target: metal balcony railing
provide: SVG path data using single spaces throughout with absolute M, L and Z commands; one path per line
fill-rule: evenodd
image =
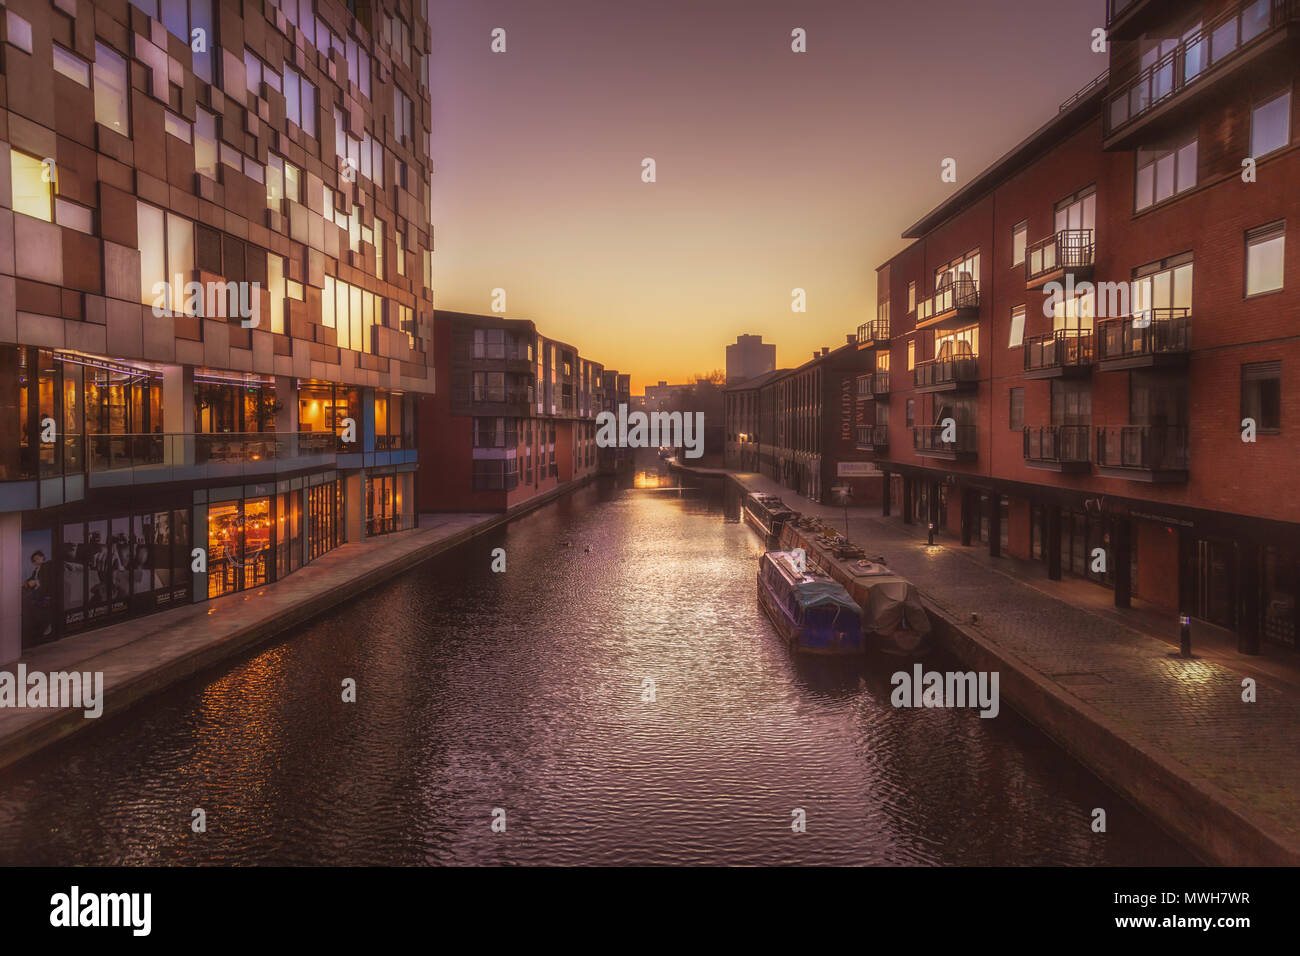
M 85 436 L 87 472 L 94 473 L 154 466 L 189 466 L 234 465 L 243 466 L 241 470 L 253 473 L 278 460 L 328 456 L 347 451 L 360 451 L 360 443 L 344 444 L 334 432 L 263 433 L 187 433 L 101 434 Z
M 1026 281 L 1031 283 L 1057 270 L 1084 270 L 1094 266 L 1095 254 L 1094 232 L 1090 229 L 1068 229 L 1059 231 L 1033 243 L 1026 248 Z
M 1094 364 L 1095 357 L 1093 332 L 1063 329 L 1046 334 L 1027 337 L 1024 341 L 1023 351 L 1024 368 L 1025 372 L 1059 368 L 1086 368 Z
M 976 425 L 948 425 L 941 424 L 930 426 L 917 426 L 913 428 L 913 450 L 923 453 L 931 452 L 948 455 L 965 454 L 976 454 L 978 450 L 978 434 Z M 952 435 L 952 441 L 944 441 L 945 434 Z
M 973 357 L 938 359 L 917 363 L 913 370 L 913 383 L 915 388 L 957 385 L 976 382 L 979 376 L 978 359 Z
M 888 448 L 888 425 L 874 425 L 872 426 L 858 426 L 857 431 L 857 445 L 861 448 Z
M 971 276 L 963 274 L 950 284 L 941 289 L 937 289 L 932 296 L 917 303 L 916 320 L 917 325 L 954 312 L 967 309 L 979 309 L 979 285 Z
M 1023 456 L 1026 461 L 1060 463 L 1088 463 L 1090 459 L 1090 428 L 1086 425 L 1054 425 L 1037 427 L 1026 426 L 1023 431 Z
M 890 372 L 887 370 L 872 372 L 871 379 L 871 391 L 873 395 L 887 395 L 890 391 Z
M 877 319 L 863 323 L 858 327 L 856 340 L 858 345 L 868 344 L 874 342 L 884 342 L 889 340 L 890 336 L 889 319 Z
M 1101 321 L 1097 326 L 1097 356 L 1099 361 L 1185 353 L 1189 350 L 1190 308 L 1158 308 L 1141 311 L 1132 316 Z
M 1173 50 L 1118 87 L 1109 100 L 1105 115 L 1107 135 L 1122 129 L 1180 93 L 1211 70 L 1238 56 L 1262 38 L 1300 18 L 1300 0 L 1241 0 L 1204 24 L 1200 29 L 1182 40 Z M 1122 8 L 1110 11 L 1112 16 L 1120 12 Z
M 1125 426 L 1099 427 L 1096 432 L 1096 462 L 1099 467 L 1118 468 L 1151 471 L 1187 471 L 1189 462 L 1188 445 L 1188 430 L 1184 426 Z

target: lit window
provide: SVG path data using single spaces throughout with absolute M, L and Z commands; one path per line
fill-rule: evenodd
M 1259 158 L 1289 145 L 1290 135 L 1289 124 L 1291 108 L 1289 91 L 1253 108 L 1251 123 L 1251 157 Z
M 916 304 L 916 281 L 910 281 L 908 287 L 908 314 L 912 314 L 915 310 Z
M 129 134 L 127 98 L 127 73 L 125 59 L 101 43 L 97 43 L 93 73 L 94 79 L 95 111 L 96 122 L 125 136 Z
M 53 222 L 54 166 L 46 166 L 40 158 L 11 149 L 11 172 L 12 208 L 16 212 L 48 222 Z
M 916 345 L 915 340 L 909 340 L 907 348 L 907 366 L 909 371 L 915 369 L 915 357 Z
M 211 179 L 216 180 L 217 148 L 215 115 L 197 106 L 194 128 L 195 162 L 197 172 Z
M 1281 290 L 1284 282 L 1285 222 L 1278 222 L 1248 232 L 1246 238 L 1246 296 Z

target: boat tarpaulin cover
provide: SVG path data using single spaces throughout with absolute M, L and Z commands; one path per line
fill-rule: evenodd
M 869 614 L 871 630 L 884 634 L 899 630 L 910 630 L 922 635 L 928 634 L 932 628 L 916 588 L 907 581 L 880 582 L 869 587 Z
M 860 609 L 841 585 L 833 581 L 821 581 L 803 581 L 794 587 L 800 603 L 805 608 L 817 606 L 834 605 L 850 609 L 856 614 Z

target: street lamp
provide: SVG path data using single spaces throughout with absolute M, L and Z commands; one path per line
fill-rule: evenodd
M 836 503 L 842 505 L 844 509 L 845 543 L 847 544 L 849 540 L 848 507 L 852 499 L 850 486 L 846 485 L 833 486 L 832 491 L 836 498 Z

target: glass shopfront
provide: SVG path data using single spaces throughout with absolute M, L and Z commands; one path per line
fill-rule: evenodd
M 397 530 L 400 520 L 400 506 L 396 475 L 366 477 L 366 536 L 382 535 Z
M 195 372 L 194 385 L 194 432 L 201 434 L 275 432 L 276 417 L 281 407 L 271 379 L 251 375 L 232 378 L 200 370 Z
M 340 516 L 342 512 L 341 493 L 341 484 L 336 482 L 310 487 L 307 492 L 308 510 L 308 560 L 313 560 L 341 544 L 340 523 Z
M 298 432 L 314 432 L 326 435 L 342 436 L 345 429 L 345 420 L 351 418 L 355 424 L 358 447 L 361 440 L 363 415 L 360 390 L 326 383 L 302 382 L 298 391 Z
M 177 508 L 64 521 L 56 527 L 23 532 L 23 553 L 28 562 L 23 587 L 23 641 L 26 646 L 190 601 L 190 510 Z
M 264 585 L 270 581 L 273 532 L 270 496 L 211 505 L 208 512 L 207 551 L 208 597 L 212 598 Z
M 85 431 L 83 381 L 83 364 L 72 357 L 36 348 L 0 346 L 0 481 L 18 481 L 78 472 L 83 469 L 83 435 Z

